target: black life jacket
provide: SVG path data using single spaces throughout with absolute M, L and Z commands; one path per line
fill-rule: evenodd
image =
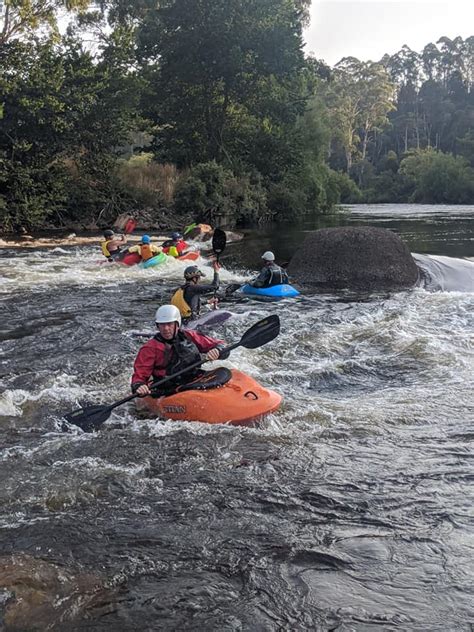
M 190 340 L 186 336 L 183 331 L 178 331 L 177 335 L 171 340 L 165 340 L 159 333 L 154 336 L 156 340 L 166 345 L 166 349 L 169 360 L 166 369 L 166 375 L 171 375 L 201 360 L 200 352 L 195 344 Z M 193 370 L 189 371 L 172 381 L 174 385 L 185 383 L 196 376 L 199 372 L 199 366 Z
M 271 287 L 276 285 L 285 284 L 289 284 L 289 279 L 288 275 L 285 270 L 274 264 L 268 268 L 270 273 L 268 281 L 268 286 L 266 287 Z

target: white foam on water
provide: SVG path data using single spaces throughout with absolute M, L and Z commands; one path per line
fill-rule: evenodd
M 170 257 L 161 265 L 144 269 L 140 265 L 128 266 L 114 263 L 104 262 L 95 248 L 87 247 L 77 247 L 72 249 L 55 248 L 35 251 L 27 250 L 10 250 L 10 258 L 0 257 L 0 292 L 4 293 L 24 289 L 31 291 L 62 285 L 89 286 L 99 285 L 103 287 L 114 286 L 120 283 L 129 283 L 134 280 L 159 279 L 182 282 L 185 268 L 190 265 L 197 265 L 205 272 L 207 282 L 212 282 L 213 268 L 209 259 L 202 257 L 195 261 L 183 261 Z M 221 268 L 220 277 L 222 282 L 240 282 L 246 279 L 240 274 Z

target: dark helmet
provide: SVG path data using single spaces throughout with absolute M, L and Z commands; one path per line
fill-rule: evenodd
M 181 233 L 177 232 L 173 232 L 171 235 L 171 239 L 175 240 L 175 241 L 179 240 L 183 238 L 183 235 Z
M 194 266 L 188 266 L 184 271 L 184 277 L 186 280 L 190 280 L 196 277 L 204 277 L 205 275 L 197 266 L 193 265 Z
M 110 229 L 106 229 L 103 234 L 104 236 L 104 238 L 110 238 L 114 236 L 114 231 Z

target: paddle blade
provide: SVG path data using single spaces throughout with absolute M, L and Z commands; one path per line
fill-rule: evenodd
M 183 231 L 183 235 L 186 235 L 196 228 L 198 224 L 194 222 L 194 223 L 191 224 L 185 227 Z
M 216 255 L 220 255 L 224 250 L 226 245 L 227 237 L 225 231 L 219 228 L 215 228 L 212 239 L 212 249 Z
M 272 315 L 258 322 L 249 329 L 242 337 L 239 345 L 249 349 L 257 348 L 269 342 L 278 336 L 280 331 L 280 320 L 278 315 Z
M 242 286 L 242 284 L 238 284 L 236 283 L 234 284 L 229 284 L 225 289 L 225 295 L 226 297 L 230 296 L 235 292 L 239 290 Z
M 94 406 L 79 409 L 65 415 L 64 418 L 70 423 L 79 427 L 86 432 L 91 432 L 95 430 L 109 418 L 112 410 L 110 406 L 103 406 L 98 405 Z
M 128 234 L 132 233 L 135 229 L 137 225 L 137 221 L 133 218 L 129 218 L 126 223 L 124 229 L 124 234 Z

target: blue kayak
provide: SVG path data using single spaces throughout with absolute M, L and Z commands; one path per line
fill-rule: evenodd
M 295 297 L 299 295 L 299 291 L 292 286 L 288 284 L 282 284 L 264 288 L 257 288 L 247 284 L 241 287 L 240 290 L 244 294 L 270 297 L 277 298 L 286 298 Z

